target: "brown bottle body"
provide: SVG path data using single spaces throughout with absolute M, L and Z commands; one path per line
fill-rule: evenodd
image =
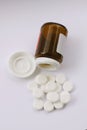
M 43 57 L 51 58 L 59 62 L 60 63 L 61 63 L 63 59 L 63 55 L 59 52 L 57 52 L 58 45 L 60 34 L 64 34 L 62 35 L 67 36 L 68 31 L 67 31 L 66 27 L 63 26 L 63 25 L 55 23 L 50 23 L 52 22 L 44 24 L 41 28 L 40 35 L 38 41 L 37 47 L 36 49 L 35 56 L 36 58 Z

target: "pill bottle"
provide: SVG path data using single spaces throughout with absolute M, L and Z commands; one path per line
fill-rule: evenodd
M 46 24 L 42 25 L 38 41 L 36 48 L 35 56 L 36 60 L 36 63 L 42 68 L 49 70 L 56 70 L 61 63 L 62 63 L 63 59 L 62 48 L 62 44 L 66 38 L 67 36 L 68 31 L 66 27 L 60 24 L 51 22 L 47 22 L 49 23 L 44 23 Z

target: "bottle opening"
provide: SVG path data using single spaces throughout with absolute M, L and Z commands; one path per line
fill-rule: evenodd
M 55 70 L 56 70 L 56 67 L 54 65 L 50 64 L 44 64 L 46 63 L 42 64 L 39 64 L 40 67 L 44 69 Z
M 36 64 L 40 66 L 38 67 L 42 67 L 40 68 L 48 70 L 53 70 L 54 71 L 55 69 L 56 71 L 59 65 L 60 65 L 59 62 L 53 59 L 45 57 L 38 57 L 40 58 L 36 58 Z

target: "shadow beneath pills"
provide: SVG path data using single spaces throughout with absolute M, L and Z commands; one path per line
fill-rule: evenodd
M 81 42 L 80 37 L 79 39 L 75 37 L 70 37 L 70 35 L 66 42 L 63 46 L 63 63 L 61 65 L 60 69 L 64 70 L 62 69 L 67 70 L 72 70 L 76 71 L 73 69 L 77 69 L 79 66 L 81 62 L 82 56 L 81 51 L 82 53 L 82 46 L 83 48 L 82 44 L 82 40 Z

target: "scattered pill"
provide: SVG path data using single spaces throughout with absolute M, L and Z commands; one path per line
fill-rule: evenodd
M 66 80 L 66 78 L 64 74 L 62 72 L 60 75 L 59 73 L 56 77 L 56 82 L 61 83 L 59 84 L 63 84 Z
M 33 96 L 36 98 L 43 98 L 44 96 L 44 95 L 43 91 L 39 88 L 35 88 L 34 90 L 33 88 Z
M 55 102 L 59 100 L 59 94 L 56 92 L 49 92 L 47 95 L 47 100 L 52 101 L 50 102 Z
M 68 93 L 70 92 L 64 91 L 62 93 L 61 91 L 60 97 L 60 101 L 65 104 L 68 104 L 66 103 L 70 102 L 71 98 L 70 94 Z
M 48 112 L 50 112 L 54 110 L 54 106 L 51 102 L 47 101 L 44 103 L 44 110 Z
M 46 83 L 47 83 L 48 79 L 46 75 L 44 74 L 40 74 L 36 76 L 35 81 L 37 84 L 42 85 Z
M 57 109 L 62 109 L 64 105 L 62 102 L 59 101 L 54 103 L 54 107 Z
M 73 88 L 73 85 L 71 81 L 66 81 L 63 85 L 63 89 L 66 91 L 71 92 Z
M 56 90 L 57 86 L 57 84 L 55 82 L 51 81 L 50 81 L 46 84 L 45 91 L 46 92 L 48 92 Z
M 39 99 L 35 99 L 33 102 L 33 108 L 35 108 L 37 110 L 42 110 L 44 105 L 44 104 L 43 100 Z

